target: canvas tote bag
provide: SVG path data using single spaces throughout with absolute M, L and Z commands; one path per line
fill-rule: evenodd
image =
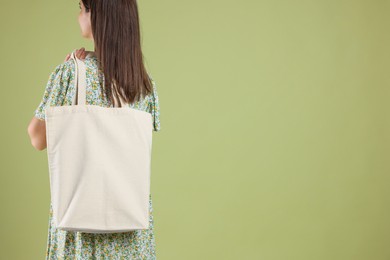
M 50 179 L 50 189 L 54 224 L 57 229 L 90 233 L 106 233 L 123 232 L 149 228 L 149 202 L 151 167 L 152 135 L 152 115 L 147 112 L 131 108 L 122 100 L 123 107 L 105 107 L 86 104 L 86 68 L 84 62 L 76 57 L 74 50 L 70 56 L 76 65 L 75 76 L 76 92 L 71 106 L 50 106 L 46 108 L 45 113 L 48 163 Z

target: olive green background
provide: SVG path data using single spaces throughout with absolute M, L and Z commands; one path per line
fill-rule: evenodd
M 289 260 L 390 260 L 390 138 L 389 103 L 390 35 L 390 1 L 381 0 L 243 1 L 190 1 L 139 1 L 144 56 L 146 65 L 159 87 L 161 131 L 153 134 L 152 190 L 157 258 L 161 260 L 238 259 Z M 82 38 L 77 20 L 78 1 L 4 1 L 0 2 L 1 50 L 0 64 L 2 96 L 1 109 L 1 184 L 0 245 L 1 259 L 45 259 L 50 195 L 46 151 L 37 152 L 30 144 L 26 129 L 42 97 L 49 74 L 73 50 L 80 47 L 93 48 L 91 42 Z

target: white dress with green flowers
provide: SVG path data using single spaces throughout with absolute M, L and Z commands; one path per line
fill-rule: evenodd
M 98 234 L 59 230 L 55 228 L 53 224 L 52 206 L 50 203 L 46 258 L 51 260 L 58 259 L 125 259 L 156 259 L 153 213 L 152 200 L 150 193 L 149 202 L 149 221 L 150 225 L 149 229 L 143 230 L 138 230 L 121 233 L 106 233 Z M 41 102 L 34 112 L 34 116 L 41 120 L 45 120 L 45 108 L 48 106 L 54 106 L 71 105 L 76 90 L 74 85 L 75 81 L 75 62 L 71 59 L 62 63 L 56 67 L 49 77 Z M 101 91 L 101 84 L 103 84 L 103 74 L 98 68 L 98 61 L 96 56 L 88 56 L 84 61 L 86 66 L 86 88 L 87 92 L 86 99 L 86 103 L 90 105 L 97 105 L 107 107 L 113 106 Z M 160 131 L 160 122 L 159 118 L 160 114 L 159 102 L 155 81 L 150 77 L 153 84 L 153 91 L 139 101 L 129 105 L 130 107 L 151 113 L 153 120 L 153 131 Z

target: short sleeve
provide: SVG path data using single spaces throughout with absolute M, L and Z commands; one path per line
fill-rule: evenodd
M 153 122 L 153 131 L 160 131 L 160 108 L 159 99 L 157 91 L 157 87 L 155 81 L 151 78 L 152 83 L 153 87 L 153 90 L 150 96 L 149 105 L 149 110 L 152 116 Z
M 51 106 L 59 106 L 64 102 L 65 94 L 70 78 L 69 68 L 68 63 L 62 63 L 55 68 L 50 75 L 48 80 L 41 100 L 37 108 L 35 109 L 34 114 L 35 117 L 41 120 L 45 120 L 45 111 L 46 107 Z

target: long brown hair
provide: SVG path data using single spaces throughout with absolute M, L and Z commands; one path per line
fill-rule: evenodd
M 99 63 L 99 67 L 104 74 L 104 89 L 101 90 L 114 104 L 113 94 L 118 101 L 118 94 L 126 103 L 132 103 L 138 100 L 142 97 L 152 92 L 152 84 L 143 62 L 143 56 L 141 48 L 141 40 L 138 8 L 136 0 L 82 0 L 87 12 L 91 12 L 91 26 L 95 47 L 95 54 Z

